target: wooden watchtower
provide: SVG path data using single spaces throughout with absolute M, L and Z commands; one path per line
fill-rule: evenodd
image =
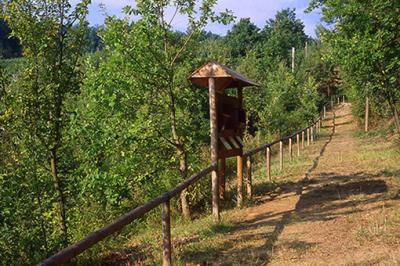
M 243 135 L 246 125 L 246 115 L 243 106 L 243 88 L 249 86 L 260 86 L 249 80 L 240 74 L 225 66 L 215 61 L 210 61 L 193 72 L 189 78 L 192 83 L 204 88 L 209 88 L 210 116 L 211 138 L 211 163 L 217 167 L 212 173 L 212 201 L 213 215 L 216 220 L 219 220 L 219 198 L 223 199 L 225 191 L 225 164 L 227 158 L 236 156 L 238 168 L 238 187 L 240 190 L 242 186 L 243 172 Z M 226 95 L 226 89 L 237 89 L 236 97 Z M 221 163 L 218 169 L 218 159 Z M 238 197 L 241 197 L 241 193 L 238 193 Z M 242 200 L 238 198 L 238 202 Z

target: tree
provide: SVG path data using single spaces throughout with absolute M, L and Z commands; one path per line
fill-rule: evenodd
M 225 38 L 227 43 L 231 50 L 231 56 L 238 60 L 242 57 L 246 56 L 247 53 L 257 45 L 260 40 L 260 35 L 259 33 L 260 29 L 254 24 L 250 20 L 250 18 L 241 18 L 238 23 L 234 25 L 230 31 L 229 30 Z
M 87 33 L 86 35 L 87 41 L 86 39 L 87 45 L 87 50 L 90 52 L 95 52 L 101 49 L 102 49 L 102 41 L 99 35 L 99 31 L 100 32 L 102 28 L 98 26 L 94 26 L 96 27 L 88 27 Z
M 298 50 L 303 50 L 305 44 L 309 39 L 304 31 L 304 25 L 302 21 L 296 18 L 296 14 L 294 9 L 283 9 L 276 14 L 274 19 L 269 19 L 261 33 L 263 40 L 265 40 L 262 47 L 262 52 L 265 57 L 264 61 L 269 65 L 266 66 L 273 66 L 281 60 L 285 60 L 288 66 L 290 65 L 291 51 L 292 47 L 294 47 Z
M 18 155 L 24 157 L 26 166 L 32 172 L 28 172 L 33 179 L 47 178 L 46 171 L 53 179 L 54 190 L 57 196 L 59 223 L 61 234 L 61 242 L 63 246 L 68 246 L 67 199 L 68 161 L 66 157 L 68 146 L 64 141 L 64 131 L 68 121 L 68 115 L 64 104 L 70 97 L 78 92 L 82 77 L 79 65 L 83 54 L 84 38 L 87 25 L 86 17 L 88 12 L 89 0 L 84 0 L 73 9 L 67 0 L 54 0 L 50 1 L 36 0 L 34 1 L 13 1 L 4 3 L 4 17 L 12 30 L 12 35 L 19 39 L 23 48 L 26 61 L 23 72 L 13 84 L 14 94 L 18 94 L 13 106 L 11 106 L 14 118 L 19 124 L 18 130 L 26 134 L 17 145 L 21 146 L 18 152 L 26 152 Z M 37 191 L 39 199 L 42 192 Z M 33 182 L 28 186 L 33 186 Z
M 201 1 L 157 1 L 143 0 L 137 2 L 136 8 L 128 7 L 124 11 L 129 15 L 137 15 L 141 17 L 134 23 L 114 18 L 109 18 L 103 36 L 107 60 L 101 64 L 99 70 L 93 70 L 93 83 L 88 84 L 87 92 L 100 99 L 92 104 L 95 110 L 105 110 L 106 105 L 110 110 L 113 123 L 118 123 L 120 118 L 129 116 L 130 120 L 122 127 L 130 128 L 137 134 L 135 139 L 130 139 L 125 142 L 146 154 L 146 162 L 141 158 L 135 158 L 136 162 L 141 161 L 142 170 L 134 174 L 148 179 L 154 179 L 153 174 L 163 171 L 162 176 L 175 185 L 177 180 L 171 177 L 172 172 L 178 172 L 181 180 L 188 178 L 190 151 L 195 150 L 195 144 L 205 140 L 204 130 L 195 130 L 204 126 L 204 103 L 206 103 L 204 91 L 193 90 L 186 79 L 192 70 L 200 64 L 196 57 L 197 41 L 203 38 L 202 29 L 211 20 L 225 23 L 231 20 L 230 13 L 215 14 L 213 10 L 216 1 L 205 0 Z M 172 30 L 173 19 L 167 19 L 166 10 L 172 7 L 176 14 L 187 17 L 189 22 L 187 31 L 183 34 Z M 186 190 L 181 193 L 181 206 L 184 217 L 188 218 L 190 214 Z M 119 140 L 123 140 L 127 136 L 115 136 Z M 97 149 L 96 154 L 103 154 L 102 149 Z M 111 171 L 101 166 L 101 171 Z M 100 131 L 108 131 L 106 126 Z M 120 69 L 117 75 L 115 68 Z M 148 173 L 144 176 L 143 169 Z M 133 104 L 127 106 L 128 101 Z

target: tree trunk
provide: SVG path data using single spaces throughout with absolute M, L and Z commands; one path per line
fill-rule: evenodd
M 180 197 L 182 210 L 182 214 L 185 219 L 190 219 L 190 210 L 189 205 L 187 199 L 187 189 L 185 189 L 181 192 Z M 180 162 L 180 173 L 183 180 L 186 180 L 187 178 L 187 169 L 188 171 L 187 162 L 187 155 L 186 151 L 181 151 Z
M 170 99 L 170 103 L 169 107 L 170 111 L 171 129 L 172 136 L 174 145 L 177 151 L 179 158 L 179 166 L 180 174 L 183 181 L 187 178 L 188 167 L 187 154 L 184 143 L 183 143 L 178 134 L 178 130 L 176 112 L 176 108 L 175 95 L 172 87 L 170 86 L 168 89 L 168 95 Z M 187 199 L 187 188 L 181 192 L 180 197 L 181 202 L 182 214 L 185 219 L 190 219 L 190 210 L 189 205 Z M 170 76 L 170 85 L 174 84 L 173 83 L 173 76 Z
M 51 165 L 51 173 L 53 177 L 54 181 L 54 186 L 58 194 L 58 210 L 60 218 L 59 224 L 62 235 L 62 243 L 64 247 L 68 247 L 68 235 L 66 219 L 66 214 L 65 199 L 62 187 L 61 181 L 58 174 L 58 164 L 57 151 L 58 150 L 54 149 L 51 152 L 51 157 L 50 161 Z

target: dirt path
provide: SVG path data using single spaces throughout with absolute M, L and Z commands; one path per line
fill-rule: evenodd
M 354 135 L 356 128 L 350 105 L 344 104 L 336 112 L 335 127 L 328 128 L 333 134 L 322 139 L 311 151 L 315 159 L 304 176 L 298 176 L 298 181 L 308 177 L 308 181 L 301 181 L 284 185 L 278 190 L 256 198 L 260 204 L 242 211 L 239 218 L 240 227 L 225 236 L 215 260 L 205 263 L 212 265 L 375 265 L 400 265 L 400 206 L 398 198 L 400 174 L 398 163 L 400 156 L 396 158 L 385 153 L 388 146 L 363 143 Z M 331 122 L 325 124 L 330 127 Z

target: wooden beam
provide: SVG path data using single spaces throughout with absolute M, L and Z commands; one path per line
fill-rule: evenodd
M 314 142 L 314 126 L 313 124 L 310 128 L 310 132 L 311 144 L 315 143 Z
M 237 156 L 237 207 L 240 208 L 242 207 L 243 201 L 243 157 L 241 156 Z
M 170 201 L 168 200 L 162 204 L 162 224 L 163 244 L 163 266 L 170 266 L 171 264 L 172 253 L 171 238 L 171 234 L 170 213 Z
M 296 138 L 297 148 L 297 153 L 299 157 L 300 155 L 300 135 L 298 134 L 296 134 Z
M 219 171 L 219 179 L 220 177 L 219 184 L 220 188 L 219 191 L 219 195 L 221 200 L 224 200 L 225 194 L 226 179 L 225 181 L 226 173 L 226 160 L 225 158 L 221 158 L 220 160 Z
M 247 198 L 248 200 L 252 200 L 252 159 L 249 155 L 247 158 L 246 166 L 247 170 L 247 177 L 246 181 L 247 189 Z
M 283 142 L 282 139 L 279 143 L 280 149 L 280 156 L 279 154 L 280 161 L 280 165 L 279 163 L 280 167 L 280 171 L 284 170 L 283 169 Z
M 217 108 L 217 95 L 215 83 L 215 78 L 209 78 L 209 94 L 210 116 L 210 123 L 211 145 L 211 163 L 214 165 L 218 165 L 218 131 Z M 219 216 L 219 198 L 218 173 L 218 169 L 214 169 L 211 174 L 212 184 L 212 212 L 214 221 L 219 222 L 220 217 Z
M 365 98 L 365 132 L 368 132 L 369 128 L 369 98 L 367 95 Z
M 272 181 L 271 172 L 271 149 L 272 148 L 268 147 L 266 149 L 266 173 L 267 177 L 270 182 Z
M 295 47 L 292 47 L 292 73 L 294 73 L 295 69 Z
M 221 142 L 224 146 L 226 150 L 232 150 L 232 147 L 227 141 L 224 137 L 221 137 L 219 138 Z

